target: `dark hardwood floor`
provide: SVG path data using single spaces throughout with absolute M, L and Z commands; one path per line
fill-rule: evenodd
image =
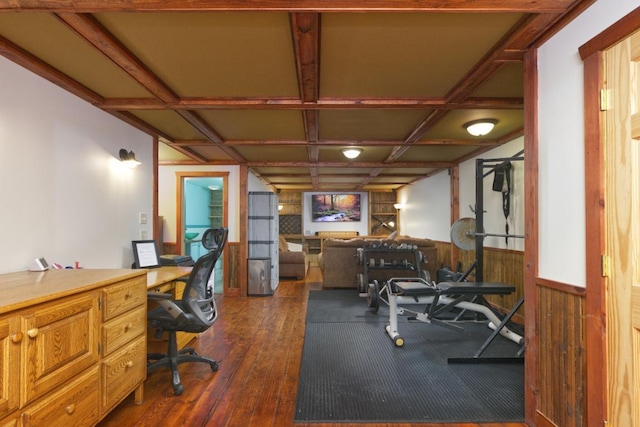
M 221 297 L 218 303 L 219 317 L 213 327 L 192 342 L 198 353 L 215 358 L 219 363 L 220 369 L 213 374 L 208 365 L 197 363 L 181 365 L 180 372 L 185 391 L 180 397 L 173 394 L 168 370 L 161 369 L 149 375 L 144 387 L 145 401 L 140 405 L 135 405 L 130 395 L 100 423 L 100 427 L 154 426 L 188 426 L 192 427 L 215 426 L 245 426 L 349 427 L 416 426 L 445 427 L 453 424 L 318 424 L 293 423 L 297 386 L 304 337 L 308 290 L 321 288 L 321 271 L 316 267 L 311 267 L 305 281 L 286 280 L 281 282 L 274 295 L 266 297 Z M 521 423 L 495 423 L 491 424 L 455 424 L 464 427 L 521 427 Z

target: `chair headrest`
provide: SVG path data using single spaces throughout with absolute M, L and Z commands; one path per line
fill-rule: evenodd
M 228 228 L 224 227 L 219 228 L 212 228 L 205 231 L 202 238 L 202 245 L 208 250 L 222 250 L 226 243 L 228 234 Z

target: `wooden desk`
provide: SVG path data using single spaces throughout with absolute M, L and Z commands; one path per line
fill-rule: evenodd
M 163 267 L 147 270 L 147 289 L 150 291 L 156 291 L 158 288 L 171 283 L 179 278 L 188 276 L 193 268 L 191 267 L 179 267 Z
M 189 275 L 193 267 L 165 267 L 150 269 L 147 272 L 147 288 L 148 292 L 168 293 L 172 295 L 174 299 L 178 299 L 182 297 L 182 293 L 184 289 L 184 283 L 175 280 Z M 147 330 L 147 352 L 152 353 L 166 353 L 168 341 L 168 337 L 166 333 L 159 339 L 155 337 L 155 329 Z M 194 333 L 177 332 L 177 339 L 178 349 L 184 348 L 194 338 L 199 335 Z M 154 308 L 156 303 L 152 301 L 148 303 L 148 309 Z
M 107 270 L 80 269 L 76 270 L 51 270 L 44 272 L 20 272 L 0 275 L 0 352 L 3 356 L 0 370 L 0 425 L 46 426 L 93 426 L 134 390 L 136 403 L 142 403 L 143 383 L 146 378 L 146 270 L 111 269 Z

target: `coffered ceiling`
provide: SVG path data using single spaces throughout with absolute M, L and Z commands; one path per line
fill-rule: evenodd
M 234 0 L 122 0 L 39 1 L 0 0 L 0 54 L 159 139 L 160 164 L 244 164 L 276 190 L 382 191 L 396 189 L 445 169 L 523 134 L 523 60 L 526 50 L 546 39 L 594 1 L 590 0 L 407 0 L 386 1 L 324 0 L 304 1 L 261 0 L 246 2 Z M 499 121 L 493 131 L 485 137 L 471 137 L 462 125 L 481 117 Z M 356 160 L 345 160 L 340 149 L 353 146 L 364 150 Z

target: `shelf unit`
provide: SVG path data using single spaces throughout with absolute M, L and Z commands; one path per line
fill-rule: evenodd
M 397 203 L 395 192 L 369 192 L 369 236 L 386 236 L 398 229 L 398 216 L 394 204 Z
M 212 228 L 219 228 L 224 226 L 224 205 L 223 190 L 210 190 L 210 202 L 209 207 L 210 213 L 209 217 L 210 223 Z
M 282 209 L 278 211 L 279 215 L 279 225 L 280 233 L 289 238 L 297 239 L 302 237 L 303 232 L 302 229 L 302 222 L 303 203 L 302 192 L 298 191 L 286 191 L 278 194 L 279 206 L 282 206 Z

